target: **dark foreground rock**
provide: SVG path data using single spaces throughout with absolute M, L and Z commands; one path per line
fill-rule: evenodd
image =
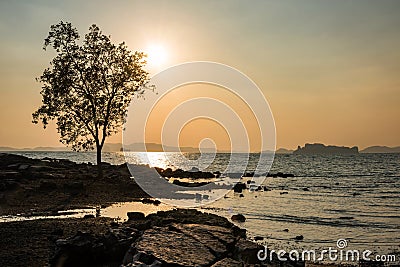
M 180 209 L 152 214 L 144 218 L 138 216 L 122 224 L 113 226 L 102 235 L 95 235 L 80 231 L 66 239 L 59 239 L 55 242 L 56 246 L 55 253 L 51 260 L 51 266 L 113 266 L 118 263 L 122 266 L 157 266 L 161 267 L 168 266 L 186 267 L 191 266 L 260 266 L 265 265 L 257 259 L 257 254 L 263 247 L 247 240 L 245 230 L 239 228 L 226 219 L 215 215 L 202 213 L 196 210 L 184 210 Z M 303 266 L 303 263 L 295 263 L 285 262 L 283 266 Z
M 56 246 L 56 240 L 62 239 L 66 239 L 76 234 L 78 229 L 82 232 L 90 234 L 92 236 L 99 236 L 107 232 L 113 220 L 109 218 L 81 219 L 54 219 L 38 220 L 0 223 L 0 267 L 41 267 L 49 265 L 49 259 L 54 253 Z M 114 265 L 119 267 L 120 260 Z

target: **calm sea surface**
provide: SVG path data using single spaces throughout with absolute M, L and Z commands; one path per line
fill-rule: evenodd
M 368 249 L 377 253 L 387 253 L 398 252 L 400 248 L 400 154 L 321 155 L 293 155 L 276 155 L 270 172 L 294 173 L 295 178 L 266 178 L 263 184 L 272 190 L 264 192 L 244 192 L 244 198 L 230 191 L 226 197 L 201 208 L 229 218 L 233 214 L 240 213 L 246 216 L 247 220 L 242 226 L 248 229 L 250 236 L 262 236 L 269 247 L 277 249 L 301 248 L 306 249 L 323 249 L 336 246 L 336 242 L 339 238 L 348 240 L 349 249 Z M 183 158 L 177 153 L 157 153 L 148 153 L 152 166 L 190 169 L 191 165 L 186 163 L 186 159 L 200 159 L 198 154 L 187 154 Z M 12 152 L 34 158 L 63 158 L 78 162 L 95 162 L 95 153 L 55 152 Z M 223 172 L 229 160 L 229 154 L 217 154 L 208 169 Z M 122 153 L 104 153 L 103 160 L 115 164 L 121 164 L 126 161 Z M 146 163 L 144 153 L 130 152 L 128 161 L 134 163 Z M 254 169 L 259 160 L 256 153 L 249 158 L 248 170 Z M 293 238 L 303 234 L 304 240 L 296 242 Z M 210 161 L 205 154 L 204 162 Z M 243 160 L 247 157 L 243 153 Z

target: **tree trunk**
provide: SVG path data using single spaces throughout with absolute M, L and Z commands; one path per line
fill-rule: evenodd
M 102 146 L 98 145 L 96 147 L 97 160 L 98 174 L 98 178 L 103 178 L 102 164 L 101 160 L 101 156 Z

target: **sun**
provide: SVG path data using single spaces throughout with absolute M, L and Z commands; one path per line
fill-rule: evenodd
M 164 46 L 159 44 L 153 44 L 148 46 L 148 48 L 144 51 L 147 55 L 147 61 L 149 65 L 150 66 L 155 67 L 159 67 L 163 66 L 166 62 L 168 58 L 168 54 Z

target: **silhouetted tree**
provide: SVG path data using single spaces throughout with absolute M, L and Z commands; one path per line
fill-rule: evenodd
M 101 166 L 101 152 L 105 141 L 107 137 L 119 131 L 125 120 L 127 113 L 127 108 L 133 96 L 143 94 L 148 81 L 148 73 L 143 69 L 146 63 L 144 54 L 140 52 L 130 52 L 124 42 L 116 45 L 111 42 L 109 36 L 104 35 L 96 25 L 91 26 L 82 43 L 78 45 L 79 35 L 77 29 L 70 23 L 61 22 L 52 26 L 48 36 L 45 40 L 43 50 L 52 45 L 57 54 L 53 59 L 49 66 L 37 80 L 42 83 L 42 106 L 33 114 L 33 123 L 42 122 L 45 129 L 50 120 L 56 120 L 57 128 L 60 135 L 60 141 L 66 145 L 71 145 L 73 150 L 78 151 L 96 148 L 97 154 L 97 164 Z

